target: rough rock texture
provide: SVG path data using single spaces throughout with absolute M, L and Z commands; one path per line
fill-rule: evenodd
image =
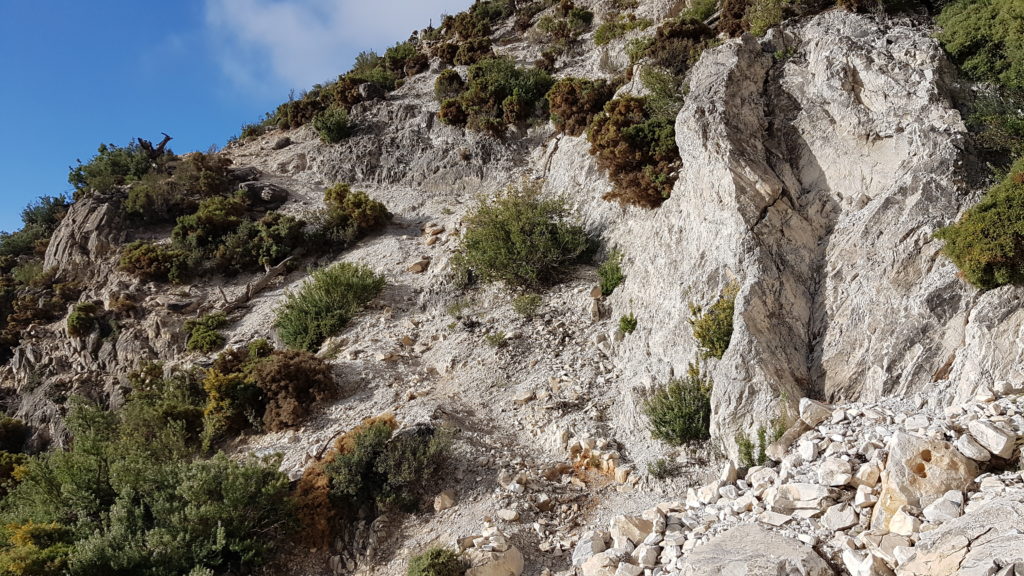
M 111 269 L 105 261 L 117 253 L 120 243 L 126 238 L 119 203 L 110 199 L 88 198 L 74 203 L 54 233 L 47 248 L 44 260 L 44 268 L 56 270 L 59 276 L 65 279 L 92 282 L 106 279 Z
M 889 453 L 881 478 L 881 492 L 872 517 L 872 527 L 878 529 L 890 529 L 890 522 L 906 505 L 921 510 L 950 490 L 967 490 L 978 473 L 977 465 L 963 455 L 948 442 L 926 439 L 898 432 L 890 440 L 887 448 Z
M 1014 495 L 995 499 L 981 506 L 969 515 L 947 522 L 937 529 L 923 534 L 914 549 L 914 556 L 897 570 L 897 576 L 933 576 L 1003 574 L 1000 570 L 1008 566 L 1021 566 L 1024 561 L 1024 505 L 1019 492 Z
M 747 525 L 734 528 L 716 537 L 690 555 L 680 571 L 681 576 L 709 576 L 718 575 L 741 576 L 775 576 L 781 574 L 798 574 L 802 576 L 828 576 L 836 573 L 811 548 L 798 540 L 787 538 L 756 525 Z

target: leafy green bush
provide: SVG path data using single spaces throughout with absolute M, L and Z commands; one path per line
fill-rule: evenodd
M 729 345 L 733 331 L 733 320 L 735 300 L 739 290 L 738 284 L 731 283 L 724 288 L 720 297 L 710 306 L 706 310 L 699 305 L 691 303 L 689 307 L 691 316 L 689 321 L 693 329 L 694 336 L 698 343 L 703 358 L 722 358 Z
M 677 19 L 663 23 L 657 30 L 653 41 L 649 46 L 645 54 L 654 65 L 667 70 L 680 79 L 686 72 L 699 58 L 701 54 L 714 40 L 716 35 L 714 31 L 699 20 L 691 19 Z
M 604 262 L 598 267 L 598 273 L 600 280 L 600 285 L 602 296 L 610 296 L 614 290 L 625 278 L 622 272 L 621 267 L 622 253 L 617 250 L 613 250 L 608 255 Z
M 789 2 L 786 0 L 754 0 L 747 9 L 745 15 L 749 32 L 756 36 L 763 36 L 769 29 L 778 25 L 782 22 L 784 14 L 784 9 Z
M 213 254 L 213 262 L 218 270 L 238 273 L 270 266 L 276 264 L 305 244 L 306 237 L 303 231 L 306 222 L 279 212 L 270 212 L 257 221 L 245 220 L 231 233 L 226 235 Z
M 223 313 L 217 312 L 184 322 L 184 328 L 189 332 L 186 345 L 188 350 L 206 353 L 212 352 L 222 347 L 227 339 L 217 331 L 227 325 L 227 318 Z
M 173 221 L 178 217 L 195 211 L 201 200 L 215 196 L 225 196 L 231 193 L 232 181 L 230 173 L 231 160 L 224 155 L 196 152 L 182 157 L 165 158 L 162 164 L 163 169 L 149 172 L 132 184 L 122 208 L 130 217 L 147 222 L 158 222 Z
M 102 312 L 101 306 L 94 302 L 82 302 L 77 304 L 73 310 L 69 315 L 67 321 L 67 330 L 69 335 L 73 337 L 86 337 L 98 327 L 99 316 Z
M 691 441 L 708 439 L 710 435 L 710 425 L 711 409 L 710 401 L 711 383 L 701 372 L 698 366 L 692 364 L 685 379 L 671 381 L 665 386 L 660 388 L 644 403 L 643 410 L 649 421 L 653 438 L 662 440 L 674 445 L 681 445 Z
M 391 422 L 377 421 L 353 435 L 350 448 L 339 454 L 323 467 L 330 480 L 331 493 L 335 500 L 350 510 L 358 510 L 365 506 L 374 511 L 379 508 L 409 511 L 415 510 L 430 484 L 435 480 L 448 461 L 451 436 L 449 431 L 421 425 L 394 433 Z
M 448 99 L 457 97 L 465 88 L 465 82 L 457 71 L 453 69 L 446 69 L 437 76 L 434 87 L 435 95 L 440 103 Z
M 514 311 L 519 315 L 527 319 L 533 318 L 536 314 L 542 304 L 542 298 L 539 294 L 533 293 L 526 293 L 520 295 L 513 299 L 512 306 Z
M 647 463 L 647 468 L 648 474 L 659 480 L 663 480 L 674 477 L 679 475 L 681 468 L 677 462 L 667 460 L 664 458 L 659 458 L 653 461 Z
M 114 190 L 116 186 L 139 180 L 150 171 L 152 162 L 147 152 L 137 142 L 133 142 L 123 148 L 112 144 L 101 144 L 96 155 L 89 162 L 70 169 L 68 181 L 75 189 L 75 199 L 94 193 L 108 193 Z
M 488 58 L 469 67 L 466 89 L 456 98 L 442 103 L 439 119 L 445 123 L 458 124 L 464 115 L 468 128 L 501 135 L 508 124 L 524 121 L 536 115 L 546 93 L 553 83 L 549 74 L 541 70 L 521 68 L 508 58 Z
M 622 14 L 620 13 L 613 16 L 601 24 L 594 33 L 594 41 L 596 45 L 601 46 L 606 45 L 612 41 L 621 37 L 634 30 L 648 28 L 654 23 L 650 20 L 645 18 L 638 19 L 634 14 Z
M 590 239 L 582 227 L 570 221 L 570 214 L 563 200 L 540 198 L 540 185 L 531 183 L 516 187 L 511 187 L 491 201 L 484 201 L 466 218 L 467 227 L 456 258 L 456 267 L 471 270 L 485 281 L 503 281 L 518 287 L 536 288 L 556 283 L 562 279 L 569 266 L 578 261 L 591 247 Z
M 694 0 L 680 16 L 680 20 L 697 20 L 703 22 L 712 17 L 718 8 L 718 0 Z
M 738 459 L 740 466 L 748 468 L 762 465 L 767 462 L 767 444 L 766 431 L 764 427 L 759 427 L 757 433 L 756 454 L 755 451 L 755 442 L 746 436 L 741 434 L 736 435 L 736 440 L 738 448 Z
M 461 576 L 467 569 L 466 562 L 456 553 L 447 549 L 435 547 L 429 549 L 421 554 L 412 557 L 409 562 L 407 576 Z
M 619 322 L 619 330 L 624 334 L 629 334 L 635 331 L 638 325 L 638 321 L 633 312 L 629 313 L 620 317 Z
M 674 121 L 652 117 L 645 99 L 628 96 L 614 99 L 605 104 L 603 111 L 595 116 L 586 132 L 591 145 L 590 152 L 596 156 L 599 165 L 606 170 L 615 187 L 605 198 L 623 203 L 655 208 L 669 196 L 676 177 L 675 173 L 679 163 L 679 154 L 675 143 Z
M 614 93 L 614 87 L 603 80 L 592 80 L 577 78 L 564 78 L 557 81 L 547 93 L 551 120 L 557 130 L 572 136 L 579 136 L 583 133 L 594 117 L 612 97 Z
M 934 236 L 945 241 L 943 251 L 957 266 L 968 281 L 982 289 L 992 289 L 1003 285 L 1024 283 L 1024 157 L 1016 161 L 1007 176 L 1000 182 L 991 188 L 979 202 L 965 213 L 958 222 L 938 230 Z
M 1013 159 L 1024 156 L 1024 91 L 1004 90 L 997 90 L 987 94 L 979 94 L 968 104 L 969 108 L 965 117 L 968 127 L 974 135 L 974 142 L 985 155 L 984 159 L 1002 169 L 1012 163 Z
M 313 127 L 320 136 L 321 140 L 327 143 L 337 143 L 348 137 L 352 133 L 354 128 L 349 119 L 348 113 L 346 109 L 341 107 L 332 107 L 319 114 L 313 118 Z
M 235 230 L 244 220 L 248 207 L 245 195 L 241 192 L 229 197 L 214 197 L 205 199 L 200 203 L 196 212 L 179 218 L 172 232 L 172 238 L 175 244 L 194 253 L 200 253 L 218 243 L 227 235 Z
M 363 191 L 352 191 L 348 184 L 338 183 L 326 189 L 324 200 L 327 209 L 314 223 L 315 232 L 311 235 L 317 244 L 344 248 L 369 233 L 385 226 L 392 216 L 383 204 L 372 199 Z
M 165 282 L 169 280 L 174 281 L 179 281 L 184 278 L 187 270 L 187 254 L 183 251 L 166 245 L 154 244 L 142 241 L 135 241 L 124 247 L 119 262 L 119 269 L 147 281 Z
M 315 351 L 325 339 L 337 333 L 370 301 L 378 295 L 385 285 L 385 279 L 365 266 L 345 262 L 313 272 L 311 280 L 296 292 L 288 294 L 286 302 L 278 312 L 276 324 L 279 335 L 286 345 L 292 348 Z
M 122 416 L 80 403 L 73 403 L 66 422 L 74 440 L 68 449 L 29 459 L 21 482 L 6 496 L 3 517 L 9 528 L 0 538 L 0 568 L 28 570 L 18 559 L 29 559 L 34 571 L 13 572 L 28 574 L 58 574 L 68 566 L 73 574 L 184 574 L 203 568 L 223 573 L 248 571 L 266 560 L 286 536 L 292 514 L 288 494 L 288 477 L 277 471 L 278 461 L 230 460 L 222 455 L 206 460 L 195 458 L 186 441 L 186 434 L 180 422 L 149 421 L 146 435 L 128 426 Z M 129 399 L 129 404 L 143 400 Z
M 969 77 L 978 80 L 996 82 L 1013 89 L 1024 90 L 1024 29 L 1021 24 L 1024 19 L 1024 7 L 1018 0 L 958 0 L 944 6 L 936 21 L 941 28 L 938 37 L 944 48 Z

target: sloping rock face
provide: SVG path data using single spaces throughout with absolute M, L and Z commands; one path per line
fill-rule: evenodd
M 739 283 L 732 341 L 723 359 L 708 364 L 715 383 L 713 432 L 735 455 L 735 437 L 797 413 L 793 401 L 803 395 L 850 401 L 911 394 L 946 375 L 965 339 L 964 328 L 978 293 L 960 280 L 932 236 L 936 229 L 952 221 L 976 196 L 961 179 L 966 129 L 948 94 L 951 69 L 936 41 L 916 28 L 834 10 L 761 41 L 745 36 L 706 52 L 687 78 L 690 90 L 675 127 L 683 165 L 671 198 L 654 212 L 624 211 L 584 200 L 580 207 L 596 227 L 605 227 L 627 255 L 627 281 L 611 299 L 612 309 L 636 313 L 643 338 L 627 339 L 625 369 L 639 385 L 650 385 L 683 373 L 696 356 L 688 303 L 710 304 L 731 280 Z M 546 174 L 551 191 L 573 190 L 589 199 L 607 188 L 588 159 L 580 159 L 587 143 L 564 137 L 550 153 Z M 986 362 L 986 366 L 1010 371 L 1010 360 Z M 780 60 L 776 51 L 794 55 Z
M 111 270 L 101 263 L 116 254 L 125 235 L 119 203 L 111 200 L 98 198 L 86 198 L 75 202 L 54 233 L 47 248 L 44 260 L 44 268 L 55 269 L 62 278 L 89 283 L 104 280 Z

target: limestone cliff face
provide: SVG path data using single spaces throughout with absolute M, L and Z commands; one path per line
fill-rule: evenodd
M 746 36 L 706 52 L 689 75 L 689 94 L 676 122 L 676 137 L 683 163 L 671 198 L 655 211 L 619 210 L 592 200 L 608 187 L 585 154 L 586 142 L 559 142 L 545 174 L 551 191 L 572 190 L 590 220 L 627 253 L 627 283 L 613 298 L 616 309 L 636 311 L 643 338 L 632 339 L 621 361 L 641 384 L 681 374 L 696 356 L 687 303 L 709 304 L 729 281 L 740 282 L 732 343 L 722 361 L 713 361 L 715 433 L 725 444 L 777 416 L 794 413 L 792 402 L 803 395 L 848 401 L 942 391 L 949 387 L 939 381 L 956 376 L 963 396 L 971 396 L 979 383 L 1018 378 L 1020 316 L 1014 314 L 1017 292 L 1010 288 L 979 298 L 978 292 L 960 279 L 931 234 L 976 200 L 976 193 L 965 181 L 965 127 L 951 100 L 952 71 L 936 41 L 921 28 L 835 11 L 774 33 L 762 42 Z

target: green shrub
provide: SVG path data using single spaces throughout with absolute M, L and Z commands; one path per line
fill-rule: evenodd
M 434 87 L 436 98 L 440 103 L 448 99 L 457 97 L 465 88 L 465 82 L 457 71 L 453 69 L 446 69 L 437 76 Z
M 471 270 L 484 281 L 503 281 L 516 287 L 537 288 L 556 283 L 563 278 L 569 266 L 578 261 L 590 248 L 590 240 L 583 227 L 570 221 L 568 208 L 561 199 L 541 199 L 539 184 L 525 184 L 519 188 L 511 187 L 491 201 L 483 201 L 466 219 L 467 226 L 456 259 L 456 267 Z
M 184 328 L 188 331 L 187 350 L 205 353 L 212 352 L 223 347 L 226 340 L 224 336 L 217 331 L 227 325 L 227 319 L 224 313 L 217 312 L 184 322 Z
M 634 30 L 648 28 L 653 24 L 651 20 L 645 18 L 639 19 L 633 14 L 616 14 L 601 24 L 594 33 L 594 43 L 599 46 L 605 46 L 613 40 L 619 38 Z
M 749 32 L 756 36 L 763 36 L 769 29 L 779 25 L 783 21 L 784 8 L 788 4 L 788 0 L 754 0 L 747 9 L 745 15 Z
M 180 422 L 152 422 L 145 435 L 127 426 L 121 415 L 74 402 L 66 420 L 73 439 L 68 449 L 29 459 L 20 483 L 7 495 L 3 515 L 9 530 L 0 537 L 0 569 L 11 570 L 21 557 L 31 559 L 38 572 L 20 572 L 27 574 L 63 573 L 66 565 L 73 574 L 184 574 L 205 568 L 220 573 L 249 571 L 270 557 L 288 531 L 292 513 L 288 495 L 288 478 L 277 470 L 279 461 L 230 460 L 221 454 L 209 460 L 196 459 L 186 443 L 186 434 Z M 129 403 L 144 401 L 130 398 Z
M 387 69 L 401 76 L 411 76 L 423 71 L 427 68 L 427 61 L 424 56 L 418 51 L 418 47 L 413 42 L 407 41 L 395 45 L 386 50 L 383 57 L 383 63 Z
M 162 170 L 151 171 L 132 184 L 122 208 L 128 215 L 138 220 L 149 222 L 173 221 L 178 217 L 195 211 L 201 200 L 215 196 L 224 196 L 231 193 L 233 183 L 230 172 L 231 160 L 224 155 L 195 152 L 183 157 L 165 158 Z
M 767 461 L 767 444 L 766 431 L 764 427 L 758 427 L 757 434 L 756 454 L 755 451 L 755 441 L 741 434 L 736 435 L 736 440 L 738 448 L 738 460 L 740 465 L 747 468 L 764 465 Z
M 232 196 L 207 198 L 200 203 L 196 212 L 179 218 L 172 232 L 172 239 L 176 245 L 194 253 L 201 253 L 212 246 L 219 243 L 224 237 L 235 230 L 244 221 L 248 206 L 244 193 L 240 192 Z
M 1013 159 L 1024 156 L 1024 91 L 997 90 L 987 94 L 978 94 L 969 105 L 969 109 L 965 117 L 968 127 L 974 135 L 974 140 L 981 152 L 985 153 L 985 160 L 996 165 L 1000 169 L 1008 168 Z
M 944 227 L 936 232 L 934 236 L 946 242 L 942 250 L 956 265 L 967 280 L 981 289 L 992 289 L 1003 285 L 1024 283 L 1024 157 L 1016 161 L 1005 178 L 990 189 L 980 201 L 966 212 L 957 223 Z
M 543 99 L 553 82 L 549 74 L 541 70 L 521 68 L 508 58 L 488 58 L 469 67 L 466 88 L 457 98 L 443 101 L 438 118 L 447 123 L 459 125 L 464 120 L 470 129 L 501 135 L 508 124 L 524 121 L 536 114 Z
M 697 20 L 702 22 L 706 21 L 714 15 L 718 8 L 718 0 L 694 0 L 680 16 L 680 20 Z
M 646 51 L 646 55 L 654 65 L 667 70 L 678 78 L 682 78 L 686 72 L 699 58 L 701 54 L 714 40 L 716 35 L 714 31 L 699 20 L 689 19 L 678 19 L 669 21 L 659 26 L 653 40 Z M 785 0 L 758 0 L 771 2 Z
M 631 312 L 620 317 L 619 322 L 619 330 L 624 334 L 629 334 L 635 331 L 638 325 L 638 321 L 634 314 Z
M 621 283 L 625 278 L 622 272 L 621 267 L 622 253 L 617 250 L 613 250 L 608 255 L 604 262 L 599 266 L 598 271 L 602 296 L 609 296 Z
M 677 462 L 668 460 L 664 458 L 659 458 L 654 461 L 648 462 L 647 467 L 648 474 L 658 480 L 663 480 L 678 476 L 681 471 L 681 467 Z
M 184 278 L 187 270 L 187 255 L 184 251 L 164 245 L 154 244 L 142 241 L 135 241 L 124 247 L 119 262 L 119 269 L 147 281 L 165 282 L 169 280 L 178 281 Z
M 58 196 L 41 196 L 27 205 L 21 212 L 21 219 L 24 227 L 38 227 L 47 232 L 52 232 L 63 219 L 71 205 L 66 195 Z
M 225 236 L 213 255 L 213 262 L 217 270 L 235 273 L 259 269 L 276 264 L 305 244 L 306 237 L 303 231 L 306 222 L 279 212 L 269 212 L 258 221 L 244 220 L 235 231 Z
M 576 78 L 564 78 L 556 81 L 547 94 L 551 120 L 557 130 L 572 136 L 580 136 L 595 116 L 600 112 L 607 101 L 611 99 L 615 88 L 603 80 L 592 80 Z
M 456 553 L 447 549 L 434 547 L 429 549 L 421 554 L 412 557 L 409 562 L 407 576 L 461 576 L 467 569 L 466 562 Z
M 652 437 L 676 445 L 681 445 L 691 441 L 709 439 L 711 408 L 710 402 L 711 384 L 696 365 L 691 365 L 685 379 L 672 381 L 660 388 L 644 403 L 643 410 L 649 421 L 652 431 Z
M 302 350 L 281 350 L 273 352 L 267 357 L 254 361 L 248 370 L 246 380 L 260 390 L 265 404 L 262 419 L 264 430 L 277 431 L 298 425 L 308 415 L 310 407 L 331 397 L 336 389 L 330 366 L 310 352 Z
M 372 199 L 363 191 L 352 191 L 348 184 L 338 183 L 325 190 L 325 200 L 326 210 L 314 224 L 315 231 L 312 235 L 318 244 L 340 248 L 346 247 L 367 234 L 385 226 L 392 216 L 383 204 Z
M 322 112 L 313 118 L 313 127 L 319 135 L 322 141 L 329 143 L 338 143 L 352 134 L 354 128 L 349 119 L 348 111 L 342 107 L 332 107 Z
M 527 319 L 533 318 L 537 313 L 542 303 L 542 298 L 539 294 L 533 293 L 526 293 L 520 295 L 513 299 L 512 306 L 514 311 L 519 315 Z
M 676 177 L 675 172 L 679 164 L 679 155 L 675 142 L 674 121 L 652 117 L 644 98 L 623 97 L 614 99 L 605 104 L 603 111 L 595 116 L 588 128 L 587 135 L 591 145 L 590 152 L 596 156 L 599 165 L 608 172 L 609 178 L 615 186 L 612 192 L 605 195 L 605 199 L 652 208 L 657 206 L 669 196 Z
M 70 169 L 68 181 L 75 189 L 75 199 L 94 193 L 110 193 L 118 186 L 141 179 L 151 168 L 152 162 L 145 150 L 134 141 L 124 148 L 111 144 L 101 144 L 96 155 L 89 162 Z
M 94 302 L 83 302 L 77 304 L 73 310 L 69 315 L 67 321 L 67 330 L 69 335 L 73 337 L 86 337 L 98 327 L 99 316 L 102 312 L 101 307 Z
M 385 279 L 364 266 L 345 262 L 313 272 L 311 280 L 296 292 L 288 294 L 286 302 L 278 312 L 276 324 L 279 335 L 286 345 L 292 348 L 315 351 L 325 339 L 337 333 L 370 301 L 378 295 L 385 283 Z
M 693 329 L 694 336 L 697 341 L 703 358 L 721 358 L 728 348 L 733 331 L 733 320 L 735 300 L 739 290 L 738 284 L 731 283 L 724 288 L 720 297 L 706 310 L 701 306 L 691 303 L 689 307 L 691 316 L 689 321 Z
M 331 494 L 343 506 L 354 511 L 369 506 L 373 512 L 377 509 L 395 509 L 412 512 L 422 499 L 431 483 L 435 482 L 448 461 L 451 439 L 450 431 L 421 425 L 394 433 L 392 423 L 378 420 L 353 435 L 350 448 L 325 464 L 324 469 L 330 480 Z
M 1018 0 L 958 0 L 944 6 L 936 21 L 941 28 L 938 37 L 944 48 L 969 77 L 978 80 L 996 82 L 1013 89 L 1024 90 L 1024 28 L 1021 24 L 1024 20 L 1024 8 Z
M 505 348 L 508 344 L 508 339 L 506 334 L 502 331 L 490 332 L 484 336 L 484 341 L 490 346 L 494 348 Z

